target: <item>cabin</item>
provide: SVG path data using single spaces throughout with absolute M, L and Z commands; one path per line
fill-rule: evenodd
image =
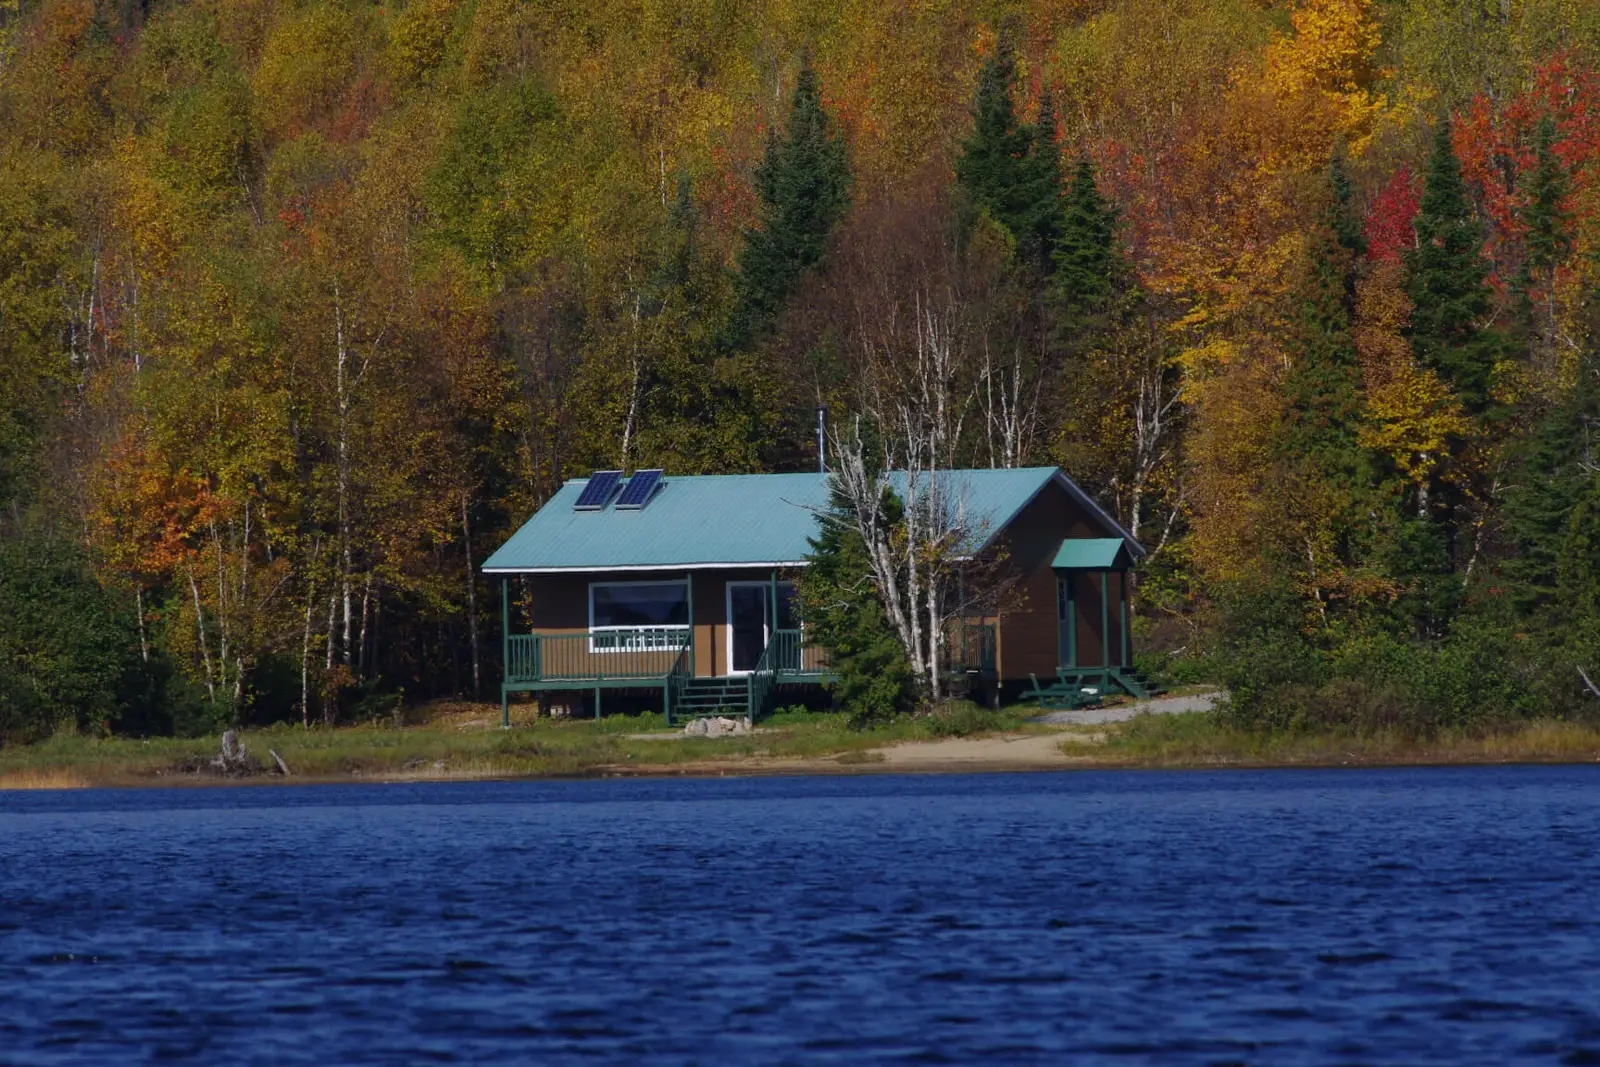
M 671 720 L 708 715 L 762 716 L 784 690 L 823 687 L 833 679 L 827 650 L 808 642 L 793 580 L 804 567 L 829 497 L 829 475 L 818 473 L 678 476 L 643 469 L 627 477 L 615 470 L 569 481 L 482 565 L 485 575 L 501 578 L 503 638 L 502 718 L 507 724 L 512 693 L 537 693 L 542 705 L 556 693 L 599 714 L 604 692 L 617 690 L 650 695 Z M 958 500 L 970 538 L 964 558 L 992 560 L 983 579 L 1006 591 L 995 598 L 972 597 L 973 615 L 956 619 L 944 633 L 940 667 L 958 688 L 997 700 L 1003 690 L 1071 706 L 1119 689 L 1143 697 L 1145 684 L 1132 668 L 1129 620 L 1129 571 L 1146 550 L 1057 467 L 939 471 L 945 499 Z

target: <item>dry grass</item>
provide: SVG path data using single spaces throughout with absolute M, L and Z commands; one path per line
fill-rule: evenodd
M 688 737 L 666 727 L 660 715 L 616 716 L 597 721 L 534 719 L 529 706 L 514 707 L 513 730 L 500 730 L 498 705 L 449 703 L 407 710 L 403 725 L 366 725 L 329 730 L 285 725 L 241 733 L 260 771 L 251 780 L 279 780 L 269 751 L 275 751 L 289 767 L 293 780 L 441 780 L 522 777 L 564 777 L 624 773 L 719 773 L 759 769 L 764 762 L 801 760 L 874 762 L 871 750 L 894 742 L 928 737 L 952 728 L 951 721 L 938 716 L 904 721 L 874 730 L 852 729 L 842 715 L 785 713 L 771 717 L 753 734 L 718 738 Z M 218 739 L 176 740 L 98 739 L 62 736 L 33 745 L 0 750 L 0 780 L 70 780 L 82 785 L 179 784 L 223 781 L 206 765 L 219 748 Z M 1011 717 L 964 716 L 955 725 L 967 733 L 1014 726 Z
M 1480 733 L 1442 734 L 1425 740 L 1393 731 L 1358 736 L 1333 734 L 1289 735 L 1253 734 L 1223 727 L 1205 712 L 1187 715 L 1142 717 L 1128 722 L 1109 736 L 1104 753 L 1109 761 L 1129 765 L 1163 767 L 1227 766 L 1291 766 L 1594 762 L 1600 759 L 1600 729 L 1586 724 L 1557 720 L 1534 720 Z
M 556 721 L 518 716 L 511 731 L 498 729 L 498 705 L 452 703 L 408 711 L 406 726 L 373 725 L 327 730 L 282 726 L 243 734 L 261 772 L 250 781 L 279 781 L 268 752 L 273 749 L 287 762 L 294 781 L 428 781 L 524 777 L 568 777 L 619 774 L 709 774 L 870 769 L 885 762 L 879 750 L 898 743 L 1045 731 L 1021 725 L 1015 713 L 988 714 L 962 708 L 869 730 L 852 729 L 841 715 L 781 713 L 753 734 L 712 739 L 668 732 L 659 716 Z M 1283 736 L 1249 734 L 1226 729 L 1207 713 L 1143 717 L 1121 724 L 1051 730 L 1075 766 L 1190 767 L 1451 763 L 1582 762 L 1600 760 L 1600 730 L 1574 722 L 1536 721 L 1480 735 L 1447 736 L 1421 741 L 1396 734 Z M 33 745 L 0 749 L 0 789 L 50 789 L 151 784 L 195 784 L 222 781 L 205 765 L 219 749 L 218 739 L 102 739 L 62 736 Z
M 64 770 L 27 770 L 0 774 L 0 791 L 21 790 L 57 790 L 90 788 L 94 784 L 81 774 Z

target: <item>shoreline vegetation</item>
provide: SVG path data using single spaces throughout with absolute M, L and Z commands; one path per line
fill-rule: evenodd
M 412 722 L 308 731 L 290 725 L 240 733 L 254 770 L 242 776 L 223 775 L 209 765 L 220 748 L 220 738 L 91 738 L 63 734 L 35 744 L 0 749 L 0 790 L 265 784 L 897 773 L 975 773 L 1083 769 L 1198 769 L 1575 762 L 1600 761 L 1600 726 L 1552 719 L 1530 720 L 1489 731 L 1416 738 L 1398 732 L 1266 734 L 1233 729 L 1211 712 L 1136 716 L 1125 721 L 1087 725 L 1048 725 L 1030 721 L 1033 708 L 987 712 L 966 704 L 870 729 L 851 728 L 841 714 L 782 712 L 749 734 L 709 738 L 687 736 L 651 715 L 585 720 L 522 719 L 508 732 L 497 728 L 497 707 L 454 702 L 421 710 Z M 281 756 L 291 774 L 278 772 L 271 752 Z

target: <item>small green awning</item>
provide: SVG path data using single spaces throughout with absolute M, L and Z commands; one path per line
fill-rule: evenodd
M 1131 562 L 1125 541 L 1120 538 L 1070 538 L 1064 540 L 1054 559 L 1052 566 L 1056 569 L 1117 570 L 1129 567 Z

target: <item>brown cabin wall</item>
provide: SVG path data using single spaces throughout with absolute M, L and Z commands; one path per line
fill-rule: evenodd
M 601 572 L 574 574 L 528 574 L 524 579 L 529 594 L 528 631 L 552 634 L 589 632 L 589 583 L 642 581 L 681 582 L 685 576 L 683 571 L 639 572 Z M 727 672 L 728 635 L 726 586 L 730 581 L 767 582 L 772 577 L 770 568 L 754 569 L 693 570 L 693 633 L 696 677 L 717 676 Z M 788 577 L 780 570 L 779 580 Z
M 1015 584 L 1002 609 L 999 639 L 999 674 L 1004 681 L 1026 680 L 1031 673 L 1043 679 L 1052 677 L 1059 663 L 1059 630 L 1056 573 L 1051 566 L 1063 538 L 1109 536 L 1101 522 L 1053 481 L 1017 515 L 1001 539 Z M 1080 665 L 1101 665 L 1102 633 L 1098 575 L 1080 572 L 1073 575 L 1078 607 L 1077 641 Z M 1109 622 L 1116 636 L 1119 576 L 1113 573 L 1110 584 L 1112 602 Z M 1114 642 L 1112 663 L 1120 658 L 1120 636 Z

